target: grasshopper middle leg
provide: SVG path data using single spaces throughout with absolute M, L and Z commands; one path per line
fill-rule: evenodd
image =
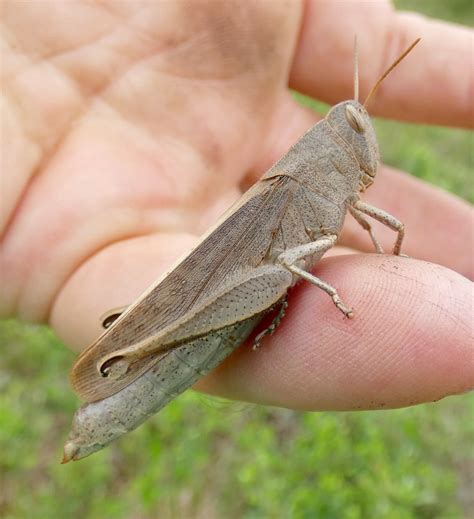
M 306 280 L 326 292 L 332 299 L 335 305 L 346 317 L 353 318 L 353 313 L 352 309 L 346 306 L 338 294 L 335 288 L 330 285 L 319 278 L 297 266 L 296 263 L 300 260 L 315 254 L 322 254 L 334 246 L 337 240 L 337 235 L 328 235 L 320 238 L 313 242 L 308 243 L 285 251 L 278 256 L 277 261 L 292 273 Z
M 404 224 L 388 213 L 378 208 L 365 203 L 359 200 L 352 206 L 357 210 L 387 226 L 398 233 L 396 241 L 393 250 L 393 255 L 400 255 L 402 242 L 403 241 L 405 229 L 404 228 Z
M 373 231 L 372 226 L 369 221 L 365 218 L 364 214 L 353 206 L 349 206 L 349 210 L 351 214 L 354 218 L 362 227 L 362 228 L 368 232 L 377 253 L 381 254 L 385 253 L 381 245 L 375 235 Z

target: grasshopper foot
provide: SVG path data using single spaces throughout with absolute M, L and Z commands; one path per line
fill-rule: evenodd
M 354 316 L 353 310 L 345 305 L 337 294 L 333 294 L 335 295 L 332 295 L 332 299 L 335 305 L 347 318 L 352 319 Z

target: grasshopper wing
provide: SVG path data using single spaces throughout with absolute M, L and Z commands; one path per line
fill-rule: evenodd
M 192 321 L 192 317 L 208 307 L 209 300 L 224 294 L 229 286 L 229 279 L 236 280 L 243 274 L 248 279 L 249 273 L 262 265 L 275 233 L 297 186 L 290 178 L 282 176 L 258 183 L 243 196 L 200 241 L 196 248 L 146 292 L 108 329 L 88 348 L 79 356 L 71 372 L 71 383 L 81 398 L 89 402 L 96 401 L 111 395 L 127 386 L 157 362 L 157 356 L 162 355 L 171 348 L 186 342 L 191 338 L 206 333 L 206 326 L 201 325 L 187 335 L 178 332 L 180 326 Z M 100 370 L 104 359 L 141 343 L 154 343 L 146 357 L 138 355 L 132 356 L 127 363 L 126 372 L 117 377 L 106 377 Z M 250 311 L 254 315 L 262 311 L 263 307 L 257 303 L 257 308 Z M 235 316 L 221 322 L 225 325 L 236 321 Z M 217 329 L 219 325 L 215 322 L 207 330 Z M 275 295 L 276 300 L 269 304 L 266 310 L 282 296 Z M 291 284 L 287 281 L 285 290 Z

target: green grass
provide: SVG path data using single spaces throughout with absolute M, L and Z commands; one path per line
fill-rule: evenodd
M 214 400 L 188 392 L 135 432 L 103 451 L 78 463 L 60 466 L 61 449 L 76 402 L 65 377 L 74 356 L 46 329 L 5 322 L 0 328 L 0 342 L 7 346 L 1 367 L 0 442 L 2 482 L 0 493 L 0 516 L 7 518 L 70 518 L 181 517 L 308 518 L 317 517 L 340 518 L 462 518 L 462 506 L 457 496 L 466 484 L 462 473 L 469 468 L 469 457 L 474 431 L 474 399 L 468 396 L 397 411 L 347 413 L 307 413 L 245 405 L 215 404 Z
M 419 125 L 398 124 L 383 120 L 376 120 L 375 125 L 381 146 L 381 154 L 384 162 L 409 172 L 420 178 L 462 197 L 474 204 L 474 191 L 472 153 L 474 142 L 472 133 L 467 131 Z
M 440 402 L 397 411 L 346 413 L 305 413 L 257 406 L 229 404 L 188 392 L 146 424 L 107 449 L 76 464 L 60 465 L 61 451 L 77 401 L 69 388 L 67 374 L 74 357 L 48 329 L 9 322 L 0 323 L 0 486 L 0 517 L 7 519 L 29 519 L 187 518 L 318 518 L 449 519 L 466 517 L 473 505 L 468 476 L 473 471 L 474 395 L 446 399 Z M 473 201 L 472 183 L 471 134 L 461 131 L 377 121 L 377 128 L 385 161 Z M 469 1 L 450 2 L 417 2 L 415 6 L 455 20 L 467 20 L 472 14 Z M 413 6 L 413 2 L 398 1 L 399 6 Z
M 474 22 L 474 9 L 472 0 L 393 0 L 398 10 L 405 10 L 416 11 L 424 15 L 442 19 L 461 24 L 473 26 Z

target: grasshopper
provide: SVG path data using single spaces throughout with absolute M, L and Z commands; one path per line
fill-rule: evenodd
M 135 428 L 215 367 L 245 340 L 268 312 L 277 310 L 276 316 L 268 328 L 256 336 L 253 346 L 258 346 L 264 336 L 273 332 L 285 313 L 287 292 L 299 279 L 304 279 L 327 293 L 344 316 L 352 318 L 352 311 L 342 300 L 335 288 L 311 273 L 312 266 L 336 243 L 348 210 L 369 234 L 378 254 L 383 252 L 366 217 L 370 216 L 398 233 L 392 254 L 400 254 L 404 231 L 404 225 L 386 212 L 362 202 L 358 195 L 373 183 L 379 160 L 377 140 L 366 107 L 382 81 L 418 42 L 418 38 L 380 77 L 362 105 L 358 100 L 357 44 L 354 53 L 354 99 L 335 105 L 324 119 L 315 125 L 232 206 L 202 238 L 197 246 L 125 311 L 112 312 L 102 323 L 108 329 L 80 355 L 72 369 L 71 382 L 78 395 L 87 402 L 76 413 L 69 439 L 65 445 L 63 463 L 85 457 Z

